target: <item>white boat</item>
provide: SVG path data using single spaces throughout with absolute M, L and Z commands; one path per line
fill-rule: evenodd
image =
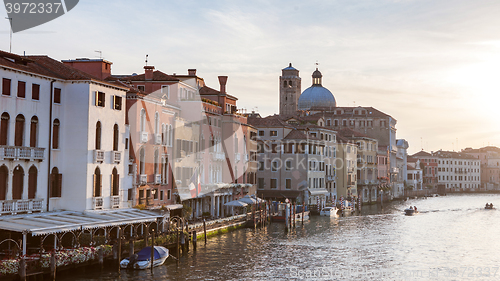
M 338 214 L 338 209 L 335 207 L 324 207 L 320 212 L 320 216 L 337 216 Z
M 141 269 L 151 268 L 151 247 L 145 247 L 136 254 L 132 255 L 128 258 L 123 259 L 120 263 L 120 268 Z M 154 246 L 153 261 L 153 267 L 155 267 L 163 264 L 169 255 L 169 251 L 165 247 L 159 246 Z
M 405 211 L 404 209 L 405 215 L 410 216 L 412 216 L 419 213 L 419 212 L 413 209 L 407 208 L 409 209 L 405 209 Z

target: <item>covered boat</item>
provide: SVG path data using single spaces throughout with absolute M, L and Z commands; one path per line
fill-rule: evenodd
M 121 268 L 140 269 L 145 269 L 151 267 L 151 246 L 144 248 L 137 253 L 132 255 L 128 258 L 123 259 L 120 263 Z M 153 261 L 153 267 L 155 267 L 163 264 L 169 255 L 169 251 L 165 247 L 159 246 L 154 246 Z
M 337 216 L 338 214 L 338 209 L 335 207 L 324 207 L 320 212 L 320 216 Z

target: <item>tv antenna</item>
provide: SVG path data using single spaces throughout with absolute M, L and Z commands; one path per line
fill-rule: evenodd
M 145 61 L 147 67 L 148 61 L 148 55 L 146 53 L 146 60 Z
M 99 58 L 102 59 L 102 51 L 96 50 L 93 52 L 99 53 Z

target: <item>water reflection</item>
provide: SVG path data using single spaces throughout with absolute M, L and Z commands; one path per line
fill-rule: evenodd
M 500 228 L 494 223 L 500 219 L 500 210 L 484 210 L 484 204 L 489 201 L 500 207 L 500 195 L 451 195 L 443 197 L 413 200 L 388 204 L 383 209 L 376 205 L 364 207 L 361 214 L 338 218 L 322 217 L 313 217 L 302 226 L 299 222 L 295 230 L 285 233 L 283 224 L 275 223 L 263 229 L 243 229 L 209 239 L 206 247 L 201 240 L 196 253 L 192 250 L 181 257 L 179 267 L 172 258 L 163 266 L 154 269 L 153 276 L 149 270 L 137 271 L 123 271 L 119 274 L 110 271 L 92 273 L 79 276 L 72 276 L 71 280 L 259 280 L 282 280 L 286 278 L 302 279 L 308 276 L 312 279 L 322 278 L 330 280 L 350 279 L 365 280 L 427 280 L 431 279 L 448 280 L 459 280 L 466 279 L 483 280 L 500 279 L 499 262 Z M 403 210 L 411 205 L 418 207 L 420 214 L 409 217 L 403 215 Z

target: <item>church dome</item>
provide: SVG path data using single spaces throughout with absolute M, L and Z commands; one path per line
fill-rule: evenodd
M 312 86 L 303 91 L 299 98 L 298 103 L 298 110 L 330 110 L 336 107 L 336 102 L 334 97 L 332 93 L 326 88 L 321 85 L 322 74 L 317 68 L 313 73 L 313 82 Z

